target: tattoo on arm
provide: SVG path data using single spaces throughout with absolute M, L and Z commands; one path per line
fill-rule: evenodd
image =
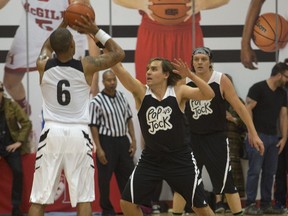
M 97 71 L 109 68 L 118 63 L 119 59 L 119 55 L 120 54 L 111 52 L 109 55 L 104 54 L 96 57 L 88 56 L 87 55 L 88 64 L 92 66 L 97 69 Z

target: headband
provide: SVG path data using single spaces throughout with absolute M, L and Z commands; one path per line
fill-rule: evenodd
M 211 60 L 212 58 L 212 53 L 210 49 L 206 47 L 201 47 L 194 49 L 192 54 L 193 56 L 198 54 L 202 54 L 207 55 Z

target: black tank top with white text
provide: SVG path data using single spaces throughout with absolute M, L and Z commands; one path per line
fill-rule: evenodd
M 222 73 L 215 71 L 213 71 L 212 75 L 208 83 L 215 93 L 215 97 L 211 100 L 190 100 L 186 102 L 185 113 L 189 123 L 190 127 L 190 132 L 194 134 L 211 134 L 219 132 L 223 132 L 226 131 L 226 111 L 225 100 L 222 96 L 220 90 L 220 82 Z M 196 87 L 195 83 L 191 81 L 187 85 L 192 87 Z
M 138 113 L 138 117 L 142 133 L 145 143 L 145 147 L 155 152 L 163 153 L 167 152 L 167 153 L 180 151 L 188 147 L 190 137 L 189 137 L 187 132 L 188 128 L 187 121 L 184 113 L 180 109 L 174 91 L 174 87 L 168 86 L 166 93 L 162 100 L 160 102 L 148 88 Z

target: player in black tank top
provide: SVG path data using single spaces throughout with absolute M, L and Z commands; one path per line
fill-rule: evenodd
M 195 134 L 206 134 L 226 131 L 226 105 L 225 100 L 222 96 L 220 89 L 220 85 L 219 81 L 221 78 L 221 74 L 215 71 L 214 71 L 208 83 L 215 93 L 215 97 L 213 99 L 208 101 L 190 100 L 186 103 L 185 113 L 189 122 L 190 127 L 190 131 Z M 186 85 L 193 87 L 195 87 L 195 83 L 191 81 Z
M 146 144 L 146 148 L 154 152 L 173 153 L 185 149 L 189 143 L 187 139 L 185 140 L 187 134 L 188 126 L 185 115 L 183 113 L 180 109 L 175 96 L 173 87 L 169 86 L 166 92 L 166 97 L 160 101 L 154 98 L 153 99 L 153 94 L 149 88 L 144 98 L 141 106 L 138 113 L 138 117 L 142 133 L 144 139 Z
M 181 215 L 185 204 L 177 201 L 185 199 L 189 206 L 193 206 L 194 211 L 199 215 L 214 215 L 213 210 L 206 204 L 202 180 L 198 178 L 199 172 L 193 154 L 189 145 L 189 137 L 185 130 L 187 127 L 184 112 L 185 102 L 189 99 L 211 99 L 214 95 L 213 90 L 204 82 L 195 76 L 182 61 L 176 61 L 174 64 L 177 70 L 173 73 L 174 68 L 169 61 L 161 58 L 157 58 L 151 60 L 147 68 L 147 86 L 141 83 L 130 75 L 119 63 L 112 68 L 114 72 L 125 87 L 128 90 L 133 94 L 138 112 L 138 116 L 141 129 L 145 143 L 145 147 L 137 164 L 122 194 L 122 198 L 120 203 L 124 215 L 129 216 L 143 215 L 138 205 L 149 205 L 154 191 L 158 184 L 165 180 L 175 192 L 175 201 L 182 205 L 175 205 L 173 209 L 174 214 Z M 179 85 L 175 86 L 176 82 L 182 77 L 190 77 L 197 84 L 198 88 L 192 88 L 185 85 Z
M 206 47 L 195 48 L 193 52 L 191 61 L 192 69 L 198 77 L 210 85 L 210 87 L 214 90 L 215 96 L 212 100 L 201 101 L 192 99 L 186 103 L 185 113 L 190 124 L 191 142 L 191 146 L 196 158 L 197 164 L 201 172 L 203 166 L 205 166 L 210 177 L 215 195 L 216 194 L 225 194 L 228 203 L 233 215 L 243 215 L 240 197 L 233 182 L 230 163 L 228 140 L 226 133 L 226 120 L 225 105 L 224 101 L 227 100 L 239 115 L 247 127 L 250 138 L 251 144 L 263 154 L 264 150 L 263 144 L 258 136 L 250 116 L 242 102 L 240 101 L 230 80 L 223 74 L 213 70 L 212 63 L 212 54 L 210 49 Z M 187 85 L 194 86 L 193 80 Z

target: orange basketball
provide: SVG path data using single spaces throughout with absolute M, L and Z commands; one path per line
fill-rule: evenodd
M 86 16 L 86 18 L 88 13 L 91 18 L 91 19 L 95 20 L 95 13 L 91 5 L 88 4 L 80 1 L 77 1 L 70 4 L 65 11 L 64 16 L 67 21 L 69 26 L 72 27 L 73 25 L 77 25 L 75 21 L 78 20 L 80 23 L 82 20 L 81 15 Z
M 263 51 L 268 52 L 274 52 L 278 49 L 284 48 L 287 43 L 288 39 L 288 23 L 286 19 L 285 21 L 285 18 L 278 14 L 278 15 L 274 13 L 266 13 L 259 16 L 259 17 L 254 27 L 253 34 L 253 40 L 256 46 Z M 276 45 L 276 41 L 278 42 L 277 47 Z
M 189 0 L 149 0 L 154 4 L 149 6 L 149 9 L 153 11 L 152 17 L 159 23 L 165 25 L 173 25 L 178 24 L 184 21 L 184 20 L 187 16 L 187 11 L 191 9 L 185 5 L 191 1 Z

